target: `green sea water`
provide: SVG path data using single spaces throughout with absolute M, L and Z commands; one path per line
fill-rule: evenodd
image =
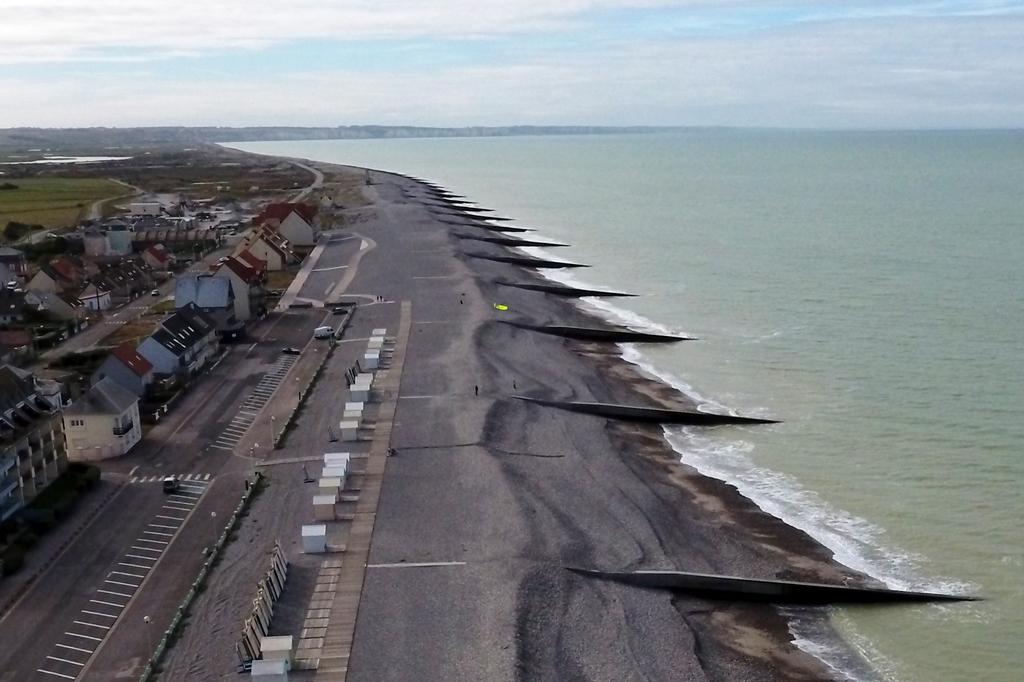
M 627 346 L 626 356 L 717 408 L 785 419 L 779 426 L 668 432 L 684 461 L 734 484 L 766 510 L 812 533 L 847 563 L 895 586 L 980 593 L 986 600 L 966 605 L 836 609 L 833 619 L 846 637 L 887 679 L 914 681 L 1019 680 L 1024 676 L 1024 208 L 1024 132 L 863 132 L 695 131 L 683 133 L 619 136 L 243 143 L 237 148 L 399 171 L 433 180 L 574 247 L 556 254 L 595 266 L 573 280 L 644 294 L 641 298 L 600 303 L 602 314 L 629 324 L 685 332 L 702 340 L 670 347 Z M 849 665 L 810 634 L 798 631 L 807 647 L 842 669 Z

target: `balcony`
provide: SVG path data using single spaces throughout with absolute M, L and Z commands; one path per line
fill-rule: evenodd
M 129 421 L 127 424 L 120 426 L 115 426 L 112 431 L 114 435 L 118 437 L 122 437 L 128 434 L 134 429 L 134 425 L 133 421 Z
M 13 475 L 0 479 L 0 500 L 2 500 L 19 487 L 19 475 Z

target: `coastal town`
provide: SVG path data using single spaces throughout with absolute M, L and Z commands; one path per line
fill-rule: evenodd
M 800 648 L 774 604 L 890 603 L 965 600 L 970 596 L 889 589 L 835 560 L 828 548 L 763 511 L 731 486 L 684 466 L 664 436 L 663 424 L 757 428 L 773 418 L 702 410 L 694 400 L 623 359 L 617 343 L 676 344 L 690 338 L 613 325 L 574 303 L 581 298 L 624 296 L 629 292 L 577 288 L 542 277 L 540 272 L 583 266 L 520 249 L 559 246 L 437 184 L 396 173 L 208 148 L 97 160 L 10 164 L 4 182 L 14 194 L 40 181 L 74 186 L 106 179 L 99 196 L 64 207 L 21 208 L 0 254 L 4 283 L 0 482 L 0 680 L 314 680 L 451 679 L 520 679 L 569 679 L 578 665 L 599 664 L 602 679 L 626 679 L 639 667 L 655 678 L 825 679 L 826 664 Z M 64 226 L 26 222 L 60 208 Z M 801 617 L 827 628 L 828 612 L 821 607 Z M 693 653 L 695 641 L 720 653 L 714 661 Z

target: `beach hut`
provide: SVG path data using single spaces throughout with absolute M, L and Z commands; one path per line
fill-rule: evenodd
M 358 439 L 359 420 L 348 420 L 340 422 L 339 427 L 342 441 L 351 442 Z
M 336 501 L 343 485 L 343 480 L 338 477 L 321 477 L 318 482 L 318 490 L 317 495 L 325 496 L 328 495 L 333 496 Z
M 339 491 L 344 489 L 344 479 L 346 475 L 346 467 L 342 466 L 325 466 L 322 471 L 321 478 L 337 478 L 342 479 L 342 484 L 339 489 Z
M 368 369 L 377 369 L 379 365 L 380 352 L 378 350 L 374 351 L 370 351 L 364 354 L 362 365 Z
M 250 679 L 260 682 L 288 682 L 289 661 L 283 660 L 256 660 L 252 662 L 250 670 Z
M 323 455 L 324 466 L 343 466 L 347 467 L 351 458 L 350 453 L 348 452 L 330 452 Z
M 376 328 L 372 330 L 371 336 L 384 336 L 387 332 L 386 328 Z
M 304 553 L 322 553 L 326 552 L 326 536 L 327 528 L 325 524 L 314 524 L 310 525 L 303 525 L 301 531 L 302 545 Z
M 336 517 L 335 511 L 336 497 L 332 495 L 315 495 L 313 499 L 314 515 L 314 519 L 318 521 L 334 521 Z
M 355 383 L 350 389 L 350 395 L 354 401 L 364 402 L 368 402 L 370 397 L 370 385 L 367 383 Z
M 284 636 L 270 636 L 262 637 L 260 641 L 260 647 L 262 660 L 267 661 L 281 661 L 290 662 L 292 654 L 293 642 L 293 636 L 288 635 Z

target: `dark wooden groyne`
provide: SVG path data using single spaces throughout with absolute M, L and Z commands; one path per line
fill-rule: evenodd
M 497 285 L 541 292 L 568 298 L 597 297 L 636 297 L 638 294 L 570 287 L 565 285 L 518 282 L 514 282 L 503 280 L 493 280 Z
M 568 247 L 569 245 L 560 243 L 531 240 L 508 237 L 490 237 L 455 233 L 457 234 L 453 235 L 459 239 L 486 242 L 504 246 L 515 247 Z
M 447 220 L 437 217 L 438 222 L 449 225 L 465 227 L 477 228 L 499 233 L 523 233 L 534 232 L 535 230 L 531 228 L 526 228 L 503 225 L 493 225 L 476 222 L 465 222 L 466 219 L 472 219 L 465 216 L 456 216 L 462 218 L 462 220 Z
M 507 256 L 493 256 L 485 254 L 475 253 L 465 253 L 467 257 L 506 263 L 519 266 L 540 269 L 585 268 L 591 266 L 582 264 L 542 259 L 529 257 Z
M 503 323 L 520 328 L 571 339 L 591 341 L 620 343 L 631 342 L 660 343 L 671 343 L 683 341 L 694 340 L 688 337 L 641 332 L 624 328 L 612 329 L 594 328 L 574 326 L 550 325 L 535 324 L 518 321 L 502 320 Z
M 799 605 L 821 605 L 858 603 L 862 604 L 881 603 L 953 601 L 977 601 L 973 596 L 897 590 L 881 587 L 865 587 L 814 583 L 769 579 L 756 579 L 675 571 L 652 571 L 614 572 L 572 567 L 566 567 L 572 572 L 589 577 L 620 582 L 646 588 L 665 589 L 709 599 L 736 601 L 749 601 Z
M 680 410 L 591 402 L 552 400 L 540 399 L 517 395 L 513 397 L 519 400 L 570 411 L 626 421 L 710 426 L 732 424 L 766 424 L 779 423 L 778 420 Z

